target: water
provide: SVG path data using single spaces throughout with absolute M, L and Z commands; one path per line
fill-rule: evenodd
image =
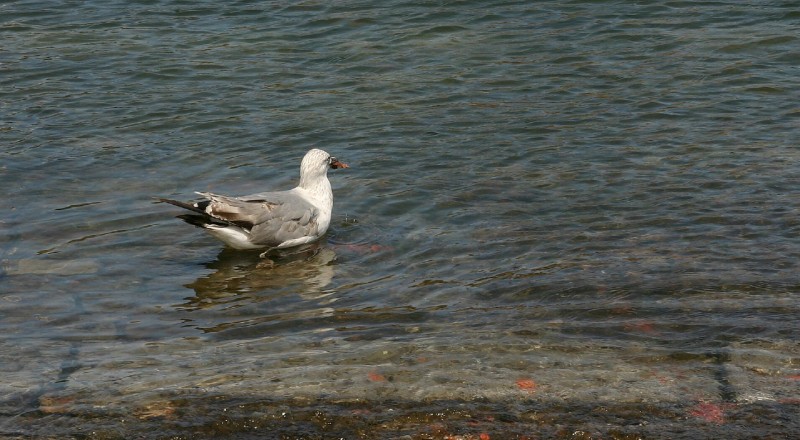
M 0 435 L 89 438 L 172 437 L 376 438 L 529 437 L 602 438 L 780 438 L 798 432 L 800 229 L 797 184 L 800 180 L 800 58 L 796 3 L 575 1 L 351 2 L 9 2 L 0 4 L 0 184 L 4 187 L 0 223 L 0 409 Z M 352 166 L 330 174 L 336 200 L 331 231 L 313 250 L 268 264 L 253 254 L 224 250 L 219 242 L 174 218 L 176 208 L 152 202 L 155 195 L 190 200 L 195 190 L 240 194 L 293 187 L 302 155 L 313 146 L 324 148 Z

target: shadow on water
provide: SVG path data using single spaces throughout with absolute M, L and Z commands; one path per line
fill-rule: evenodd
M 205 333 L 216 334 L 219 338 L 223 332 L 227 335 L 235 334 L 246 337 L 255 337 L 268 330 L 262 327 L 290 325 L 298 320 L 328 315 L 332 309 L 328 306 L 337 300 L 336 291 L 332 286 L 337 256 L 334 250 L 323 241 L 297 249 L 272 253 L 266 258 L 262 258 L 259 251 L 246 252 L 223 249 L 215 260 L 205 265 L 211 272 L 184 286 L 194 291 L 194 296 L 187 297 L 183 303 L 173 305 L 177 312 L 184 314 L 183 320 Z
M 303 298 L 310 299 L 326 296 L 332 292 L 325 289 L 331 284 L 334 274 L 335 252 L 324 244 L 316 243 L 297 250 L 272 255 L 267 258 L 260 258 L 260 252 L 245 252 L 226 249 L 222 250 L 214 261 L 205 265 L 214 272 L 185 285 L 197 294 L 179 307 L 187 310 L 206 308 L 226 303 L 233 299 L 248 295 L 255 296 L 267 291 L 285 291 L 288 286 L 294 286 Z

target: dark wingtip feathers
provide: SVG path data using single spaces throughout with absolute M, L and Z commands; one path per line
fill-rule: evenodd
M 205 209 L 208 203 L 207 201 L 199 203 L 197 207 L 193 204 L 192 204 L 171 199 L 161 198 L 154 198 L 161 202 L 170 204 L 201 214 L 206 214 Z

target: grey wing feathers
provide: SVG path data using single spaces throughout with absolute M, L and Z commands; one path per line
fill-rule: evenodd
M 207 193 L 198 193 L 208 198 L 210 202 L 206 210 L 208 215 L 234 224 L 249 232 L 250 240 L 253 244 L 275 247 L 287 241 L 308 236 L 316 236 L 318 231 L 316 219 L 319 211 L 304 199 L 287 193 L 263 193 L 242 197 L 231 197 Z

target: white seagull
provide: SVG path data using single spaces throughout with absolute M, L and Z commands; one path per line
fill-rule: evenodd
M 298 186 L 288 191 L 265 192 L 239 197 L 233 197 L 205 192 L 196 192 L 206 199 L 192 204 L 164 198 L 158 200 L 189 210 L 193 213 L 178 216 L 186 222 L 204 229 L 230 247 L 237 249 L 268 249 L 260 255 L 265 256 L 269 251 L 303 245 L 319 239 L 328 229 L 332 215 L 333 196 L 326 170 L 350 167 L 321 149 L 312 149 L 303 157 L 300 168 L 300 180 Z

